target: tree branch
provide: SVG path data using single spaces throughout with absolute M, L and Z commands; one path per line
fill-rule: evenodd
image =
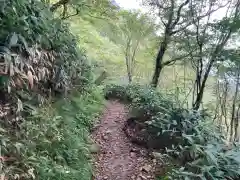
M 165 22 L 166 25 L 165 26 L 165 33 L 169 35 L 170 34 L 172 30 L 171 26 L 174 14 L 174 0 L 171 0 L 171 8 L 170 13 L 166 24 Z
M 192 54 L 192 53 L 195 49 L 189 52 L 189 53 L 179 57 L 177 57 L 173 59 L 163 62 L 162 64 L 163 68 L 164 66 L 168 66 L 173 64 L 177 61 L 187 57 Z
M 164 26 L 167 27 L 167 22 L 166 24 L 161 16 L 160 19 Z
M 63 16 L 62 20 L 65 16 L 66 18 L 67 8 L 67 4 L 64 4 L 63 7 L 62 18 Z
M 182 3 L 179 7 L 177 11 L 177 18 L 176 19 L 171 26 L 171 29 L 175 29 L 174 28 L 179 21 L 182 8 L 188 4 L 190 0 L 186 0 L 186 1 Z
M 198 17 L 194 20 L 189 22 L 184 26 L 176 30 L 171 32 L 171 35 L 173 35 L 179 32 L 184 30 L 195 22 L 195 23 L 200 20 L 206 17 L 222 8 L 228 6 L 226 5 L 230 3 L 227 3 L 223 5 L 218 7 L 218 8 L 212 10 L 207 12 L 207 13 Z
M 140 40 L 141 39 L 138 39 L 135 47 L 133 50 L 133 52 L 131 60 L 132 64 L 134 63 L 136 53 L 139 46 Z
M 50 7 L 50 11 L 52 11 L 53 12 L 61 6 L 66 4 L 70 1 L 68 0 L 59 0 L 59 1 L 55 3 Z
M 174 0 L 171 0 L 171 13 L 170 13 L 167 25 L 167 28 L 172 29 L 171 26 L 174 14 Z
M 62 20 L 65 20 L 71 17 L 78 15 L 80 13 L 78 9 L 76 9 L 76 13 L 75 14 L 67 15 L 69 16 L 64 16 L 63 15 Z

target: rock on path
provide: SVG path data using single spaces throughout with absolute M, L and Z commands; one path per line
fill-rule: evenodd
M 152 175 L 153 173 L 153 169 L 151 160 L 146 156 L 146 151 L 136 146 L 129 141 L 122 129 L 126 120 L 128 112 L 124 105 L 116 101 L 108 101 L 106 105 L 105 111 L 103 113 L 99 126 L 96 130 L 92 135 L 95 142 L 100 148 L 100 150 L 96 156 L 96 160 L 94 164 L 95 168 L 94 170 L 95 172 L 93 179 L 94 180 L 152 180 L 154 179 Z

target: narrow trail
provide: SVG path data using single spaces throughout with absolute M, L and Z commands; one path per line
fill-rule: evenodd
M 94 180 L 153 180 L 153 174 L 152 161 L 147 156 L 147 151 L 131 143 L 124 133 L 122 129 L 127 118 L 128 112 L 126 107 L 122 104 L 116 101 L 108 101 L 104 112 L 103 113 L 99 126 L 92 134 L 94 140 L 100 147 L 100 152 L 96 155 L 95 170 Z

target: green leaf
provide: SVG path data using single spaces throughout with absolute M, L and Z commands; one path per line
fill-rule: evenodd
M 26 50 L 28 50 L 28 45 L 26 39 L 21 35 L 18 36 L 20 40 L 23 44 Z
M 19 154 L 21 153 L 21 148 L 23 148 L 23 144 L 18 142 L 16 143 L 14 144 L 16 145 L 14 145 L 16 149 Z
M 18 40 L 18 35 L 15 33 L 14 32 L 10 39 L 9 43 L 9 47 L 15 46 L 17 44 Z
M 1 76 L 0 77 L 0 86 L 2 86 L 8 83 L 9 79 L 9 76 L 5 75 Z
M 19 98 L 17 101 L 17 113 L 21 112 L 23 109 L 23 105 L 21 100 Z
M 220 171 L 216 171 L 215 174 L 216 176 L 221 177 L 224 175 L 224 172 L 219 170 Z

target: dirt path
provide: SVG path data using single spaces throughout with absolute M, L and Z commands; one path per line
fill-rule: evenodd
M 95 175 L 94 180 L 146 180 L 144 179 L 150 180 L 154 179 L 152 175 L 153 169 L 151 165 L 152 164 L 151 160 L 146 157 L 146 151 L 136 146 L 129 141 L 122 129 L 127 117 L 128 112 L 124 105 L 116 101 L 108 101 L 99 126 L 97 130 L 93 134 L 93 138 L 96 143 L 100 146 L 100 152 L 96 155 L 95 170 Z

